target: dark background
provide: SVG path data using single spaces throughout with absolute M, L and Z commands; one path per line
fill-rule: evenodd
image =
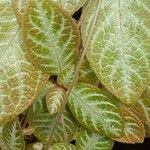
M 144 143 L 140 144 L 133 144 L 135 145 L 131 144 L 125 144 L 116 142 L 114 146 L 113 150 L 150 150 L 150 138 L 146 138 L 148 139 L 145 139 Z

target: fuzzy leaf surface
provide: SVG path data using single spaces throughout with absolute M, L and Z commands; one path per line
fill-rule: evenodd
M 38 68 L 39 68 L 45 72 L 49 73 L 52 75 L 56 75 L 60 76 L 61 75 L 65 73 L 63 72 L 70 72 L 76 63 L 78 55 L 78 49 L 80 42 L 80 38 L 78 29 L 76 24 L 69 14 L 66 13 L 57 3 L 52 1 L 53 0 L 31 0 L 28 7 L 29 7 L 26 12 L 24 16 L 23 30 L 25 45 L 28 50 L 28 56 L 31 62 Z
M 76 147 L 72 144 L 60 143 L 56 143 L 58 144 L 54 144 L 51 148 L 48 149 L 51 150 L 76 150 Z
M 91 150 L 111 150 L 114 144 L 114 141 L 105 137 L 106 136 L 102 136 L 93 132 L 86 130 L 84 130 L 80 132 L 76 140 L 77 149 L 82 150 L 88 150 L 86 149 Z
M 16 16 L 17 16 L 19 21 L 22 21 L 26 8 L 27 8 L 28 0 L 12 0 L 12 5 L 14 9 L 15 14 L 16 12 Z
M 69 107 L 71 111 L 77 120 L 86 128 L 99 133 L 99 134 L 103 134 L 107 136 L 107 137 L 111 137 L 113 138 L 122 136 L 124 127 L 122 118 L 117 105 L 115 102 L 116 99 L 104 91 L 88 84 L 80 83 L 79 82 L 72 90 L 70 94 L 69 101 Z
M 63 8 L 69 12 L 70 14 L 74 14 L 76 10 L 77 11 L 81 6 L 82 8 L 83 4 L 87 1 L 85 0 L 53 0 L 55 1 L 59 3 L 59 4 L 63 6 Z
M 149 138 L 150 134 L 150 85 L 149 85 L 144 92 L 141 98 L 140 98 L 138 102 L 143 109 L 144 113 L 144 115 L 146 116 L 146 120 L 148 120 L 144 122 L 146 132 L 146 136 L 148 136 Z
M 121 107 L 121 112 L 124 118 L 125 124 L 124 133 L 125 133 L 123 137 L 117 139 L 117 141 L 124 143 L 134 144 L 137 143 L 142 143 L 144 142 L 145 132 L 144 125 L 136 115 L 126 107 Z
M 79 77 L 79 82 L 89 83 L 94 85 L 98 83 L 98 79 L 90 66 L 90 65 L 86 58 L 85 58 L 80 68 Z
M 51 115 L 47 109 L 46 103 L 46 99 L 45 98 L 48 91 L 50 87 L 48 84 L 38 97 L 34 104 L 30 113 L 29 114 L 28 123 L 29 121 L 29 126 L 34 128 L 35 129 L 34 134 L 40 141 L 47 141 L 49 134 L 50 136 L 53 132 L 53 136 L 51 137 L 51 141 L 52 143 L 65 142 L 69 142 L 73 139 L 74 135 L 75 134 L 78 127 L 78 125 L 76 122 L 76 121 L 68 109 L 67 107 L 64 112 L 61 116 L 60 120 L 56 123 L 55 121 L 56 117 L 57 114 Z M 54 122 L 57 124 L 56 127 L 57 128 L 53 127 Z
M 3 128 L 2 133 L 3 140 L 8 150 L 25 150 L 25 143 L 22 130 L 20 124 L 18 120 L 5 125 Z
M 47 108 L 50 113 L 50 114 L 54 114 L 60 111 L 61 108 L 64 102 L 65 96 L 65 92 L 62 88 L 55 86 L 51 88 L 48 92 L 46 96 L 46 100 Z
M 91 0 L 84 9 L 81 21 L 81 29 L 83 41 L 84 46 L 88 44 L 87 57 L 90 64 L 99 79 L 106 87 L 110 91 L 118 98 L 124 103 L 129 104 L 136 102 L 139 97 L 141 96 L 147 85 L 150 77 L 149 66 L 150 50 L 149 52 L 150 42 L 150 0 L 128 0 L 124 1 L 116 0 L 101 0 L 101 6 L 98 13 L 98 17 L 93 28 L 92 21 L 94 16 L 93 13 L 96 9 L 97 5 L 97 1 Z M 89 43 L 85 43 L 92 26 L 93 33 L 90 39 Z
M 26 109 L 27 109 L 29 105 L 33 102 L 34 98 L 37 96 L 41 89 L 45 84 L 45 83 L 48 79 L 48 75 L 35 68 L 27 59 L 25 55 L 26 51 L 24 49 L 22 45 L 22 38 L 20 29 L 17 23 L 17 20 L 12 8 L 10 0 L 5 0 L 7 1 L 0 1 L 0 56 L 0 125 L 2 125 L 6 123 L 11 119 L 15 118 L 15 117 Z

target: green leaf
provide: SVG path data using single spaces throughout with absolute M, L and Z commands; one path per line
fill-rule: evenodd
M 26 12 L 24 16 L 23 32 L 24 36 L 24 41 L 25 45 L 28 50 L 28 56 L 30 60 L 36 67 L 41 69 L 42 70 L 47 73 L 49 73 L 52 75 L 58 75 L 60 78 L 64 72 L 69 72 L 76 63 L 77 62 L 79 43 L 80 45 L 80 37 L 79 32 L 77 26 L 74 21 L 69 14 L 68 14 L 60 7 L 54 2 L 51 0 L 31 0 L 33 1 L 29 1 L 29 7 Z
M 149 138 L 150 134 L 150 86 L 148 86 L 144 92 L 142 96 L 139 100 L 138 102 L 142 108 L 144 112 L 144 114 L 146 117 L 146 121 L 144 123 L 146 132 L 146 136 L 148 136 Z
M 6 145 L 8 150 L 25 150 L 25 144 L 22 130 L 18 120 L 16 121 L 15 121 L 5 125 L 3 128 L 2 132 L 3 140 L 5 144 Z
M 149 81 L 150 76 L 149 69 L 149 63 L 150 53 L 149 49 L 150 37 L 150 0 L 144 0 L 143 1 L 137 0 L 129 0 L 125 1 L 115 0 L 106 0 L 100 1 L 100 7 L 98 13 L 97 11 L 98 17 L 94 18 L 94 12 L 97 6 L 97 1 L 91 0 L 85 8 L 84 8 L 81 21 L 81 30 L 83 41 L 84 46 L 88 47 L 87 52 L 87 57 L 90 64 L 99 79 L 104 85 L 110 91 L 118 98 L 124 103 L 129 104 L 134 103 L 141 96 L 147 85 Z M 90 30 L 93 30 L 93 32 L 88 43 L 86 41 L 88 38 Z M 93 18 L 96 19 L 96 23 L 93 25 Z
M 60 143 L 56 143 L 58 144 L 54 144 L 51 148 L 48 149 L 51 150 L 76 150 L 76 147 L 74 145 L 70 144 Z
M 53 0 L 55 1 L 59 3 L 59 4 L 63 6 L 63 8 L 69 12 L 70 14 L 74 14 L 76 10 L 77 11 L 81 6 L 82 8 L 83 4 L 87 1 L 85 0 Z
M 86 149 L 91 150 L 111 150 L 114 144 L 114 141 L 105 137 L 95 133 L 87 130 L 83 130 L 78 136 L 76 140 L 77 149 L 80 150 L 88 150 Z
M 16 12 L 16 16 L 17 16 L 19 21 L 21 21 L 20 23 L 21 23 L 26 9 L 27 8 L 28 0 L 12 0 L 12 5 L 14 9 L 15 14 Z
M 42 92 L 34 103 L 30 113 L 29 114 L 28 118 L 29 126 L 34 128 L 35 129 L 34 134 L 40 141 L 47 141 L 49 135 L 53 134 L 51 138 L 51 143 L 66 142 L 70 142 L 73 138 L 78 128 L 78 125 L 76 121 L 68 109 L 67 107 L 64 112 L 61 116 L 59 121 L 57 123 L 56 120 L 56 115 L 58 114 L 52 115 L 50 114 L 47 109 L 45 97 L 47 92 L 48 92 L 48 85 Z M 56 123 L 56 127 L 52 126 Z
M 3 150 L 7 150 L 7 148 L 3 140 L 2 133 L 3 127 L 0 127 L 0 149 Z
M 64 102 L 65 96 L 65 90 L 59 87 L 55 86 L 51 88 L 48 92 L 46 96 L 46 100 L 47 108 L 50 113 L 50 114 L 54 114 L 60 111 L 61 108 Z
M 80 82 L 89 83 L 94 85 L 98 84 L 98 79 L 93 71 L 90 66 L 89 63 L 86 58 L 85 58 L 80 68 L 79 76 L 79 80 Z
M 99 133 L 99 134 L 103 134 L 109 137 L 113 138 L 122 136 L 124 127 L 122 118 L 117 105 L 115 102 L 116 99 L 104 91 L 88 84 L 77 84 L 72 90 L 70 94 L 69 101 L 69 107 L 71 111 L 77 120 L 86 128 Z
M 6 123 L 10 120 L 14 118 L 19 114 L 27 109 L 31 104 L 36 96 L 37 96 L 41 89 L 45 84 L 45 83 L 48 79 L 48 75 L 38 70 L 26 59 L 25 54 L 26 53 L 22 45 L 22 38 L 20 29 L 17 23 L 17 20 L 11 7 L 10 1 L 6 0 L 7 1 L 0 1 L 0 56 L 0 125 L 2 125 Z
M 128 143 L 133 144 L 138 143 L 142 143 L 144 142 L 145 132 L 144 126 L 143 124 L 137 116 L 129 109 L 127 108 L 129 107 L 121 106 L 121 112 L 124 118 L 125 124 L 124 132 L 125 132 L 124 136 L 120 138 L 116 139 L 118 141 L 124 143 Z

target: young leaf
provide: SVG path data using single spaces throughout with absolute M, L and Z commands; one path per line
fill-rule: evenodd
M 24 41 L 25 45 L 28 50 L 28 56 L 31 62 L 38 68 L 39 68 L 45 72 L 49 73 L 52 75 L 56 75 L 60 76 L 64 72 L 68 71 L 69 72 L 76 63 L 78 55 L 78 48 L 80 43 L 80 39 L 79 32 L 77 28 L 77 26 L 72 18 L 60 7 L 54 2 L 51 0 L 31 0 L 33 1 L 29 1 L 29 7 L 26 12 L 24 16 L 23 32 L 24 36 Z
M 48 79 L 48 75 L 43 73 L 35 68 L 26 58 L 25 55 L 25 51 L 22 45 L 22 38 L 20 28 L 18 27 L 17 20 L 15 16 L 9 0 L 6 1 L 0 1 L 0 56 L 0 125 L 7 123 L 9 120 L 14 118 L 23 111 L 28 108 L 28 106 L 32 103 L 34 99 L 38 94 L 41 89 L 45 84 L 45 83 Z
M 150 40 L 150 10 L 150 0 L 139 1 L 129 0 L 125 1 L 115 0 L 101 0 L 100 2 L 101 4 L 95 26 L 93 28 L 93 15 L 95 10 L 97 6 L 97 1 L 90 0 L 88 4 L 84 9 L 81 21 L 81 29 L 83 41 L 83 45 L 87 46 L 88 43 L 87 57 L 90 64 L 99 79 L 107 88 L 111 92 L 124 103 L 129 104 L 134 103 L 142 94 L 148 83 L 149 77 L 149 64 L 148 59 L 150 56 L 149 46 Z M 92 26 L 93 33 L 89 42 L 86 44 L 86 40 L 88 37 Z
M 76 147 L 75 146 L 71 144 L 61 143 L 56 143 L 58 144 L 54 144 L 51 148 L 48 149 L 51 150 L 76 150 Z
M 51 88 L 48 92 L 46 96 L 46 100 L 47 108 L 50 113 L 50 114 L 54 114 L 60 111 L 61 108 L 63 103 L 64 103 L 65 96 L 65 92 L 62 88 L 55 86 Z
M 63 8 L 69 12 L 70 14 L 74 14 L 76 10 L 77 11 L 81 6 L 82 8 L 83 4 L 87 1 L 85 0 L 53 0 L 55 1 L 59 3 L 59 4 L 63 6 Z
M 102 133 L 108 137 L 109 137 L 113 138 L 122 136 L 124 127 L 122 118 L 117 106 L 114 101 L 117 100 L 114 98 L 104 91 L 103 91 L 88 84 L 77 84 L 72 90 L 70 94 L 69 101 L 69 107 L 71 111 L 77 120 L 86 128 L 99 133 L 99 134 L 103 134 Z
M 124 143 L 128 143 L 132 144 L 139 143 L 143 143 L 145 135 L 145 131 L 144 126 L 143 124 L 137 116 L 131 111 L 126 107 L 121 106 L 121 112 L 124 117 L 125 125 L 124 131 L 125 133 L 123 137 L 116 139 L 118 141 Z
M 2 132 L 3 140 L 5 144 L 6 145 L 8 150 L 25 150 L 25 144 L 23 136 L 23 133 L 18 120 L 16 121 L 15 121 L 5 125 L 3 128 Z
M 34 128 L 35 129 L 34 134 L 40 141 L 47 141 L 49 135 L 53 134 L 53 136 L 51 138 L 51 143 L 64 142 L 69 142 L 73 139 L 74 135 L 75 134 L 78 127 L 78 125 L 76 121 L 68 109 L 67 107 L 64 112 L 61 116 L 60 120 L 58 122 L 55 122 L 56 121 L 56 115 L 58 114 L 52 115 L 51 116 L 47 109 L 46 104 L 45 96 L 48 91 L 48 85 L 42 92 L 37 99 L 33 105 L 33 107 L 28 117 L 29 126 Z M 56 123 L 56 127 L 53 127 L 54 121 L 55 123 Z
M 27 145 L 26 148 L 26 150 L 43 150 L 43 144 L 39 142 L 36 143 Z
M 95 133 L 87 130 L 83 130 L 78 136 L 76 140 L 77 149 L 80 150 L 88 150 L 86 149 L 91 150 L 111 150 L 114 144 L 114 141 L 105 137 Z

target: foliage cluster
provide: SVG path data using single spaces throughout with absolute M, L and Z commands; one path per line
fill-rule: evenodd
M 150 137 L 150 33 L 150 0 L 0 0 L 0 127 L 0 146 L 2 150 L 72 150 L 111 150 L 115 141 L 126 143 L 142 143 L 146 137 Z M 79 10 L 82 11 L 79 20 L 73 19 L 74 13 Z

